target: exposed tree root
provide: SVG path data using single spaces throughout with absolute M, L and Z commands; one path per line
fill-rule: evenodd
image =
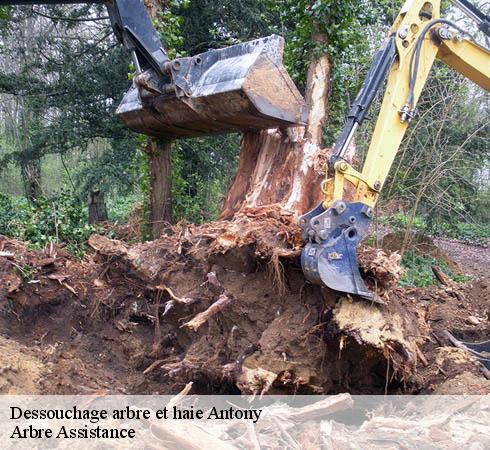
M 195 392 L 296 393 L 331 393 L 348 391 L 354 393 L 408 392 L 421 389 L 420 370 L 433 379 L 439 373 L 425 350 L 431 339 L 429 318 L 436 318 L 431 304 L 459 302 L 458 297 L 447 291 L 447 286 L 437 290 L 406 290 L 392 287 L 400 273 L 397 256 L 366 248 L 359 248 L 362 268 L 372 286 L 377 285 L 387 304 L 383 306 L 341 296 L 325 288 L 311 285 L 304 280 L 299 261 L 299 231 L 292 214 L 277 207 L 252 209 L 241 213 L 232 221 L 221 221 L 200 226 L 178 225 L 167 235 L 156 241 L 131 246 L 102 236 L 92 236 L 89 242 L 96 254 L 82 262 L 74 261 L 58 249 L 56 257 L 47 265 L 45 255 L 27 252 L 23 245 L 14 241 L 4 244 L 0 261 L 0 294 L 11 307 L 4 311 L 4 317 L 24 324 L 23 335 L 29 335 L 46 315 L 61 314 L 60 326 L 42 330 L 36 339 L 48 346 L 70 341 L 72 335 L 94 340 L 96 348 L 123 348 L 125 353 L 117 358 L 117 366 L 134 374 L 133 392 L 176 392 L 192 380 Z M 49 382 L 53 392 L 68 392 L 87 382 L 61 381 L 52 375 Z M 69 283 L 77 294 L 60 287 L 60 280 Z M 97 373 L 88 356 L 87 372 Z M 429 295 L 432 303 L 416 300 Z M 70 367 L 66 360 L 60 359 L 59 365 Z M 439 365 L 447 373 L 447 366 Z

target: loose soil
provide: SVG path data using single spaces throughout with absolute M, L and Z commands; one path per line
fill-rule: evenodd
M 379 394 L 390 393 L 489 393 L 490 386 L 473 360 L 443 340 L 442 331 L 448 330 L 461 339 L 483 340 L 489 331 L 488 314 L 490 291 L 487 279 L 480 279 L 467 284 L 419 289 L 396 288 L 399 272 L 397 255 L 367 248 L 360 250 L 361 265 L 368 282 L 387 303 L 382 307 L 346 297 L 305 282 L 299 262 L 300 236 L 291 214 L 278 209 L 250 209 L 232 220 L 197 226 L 179 225 L 155 242 L 131 245 L 94 235 L 89 242 L 94 251 L 81 261 L 76 261 L 61 248 L 52 246 L 41 252 L 30 252 L 23 243 L 0 237 L 0 388 L 2 393 L 86 394 L 91 393 L 165 394 L 176 392 L 193 380 L 193 393 L 285 393 L 330 394 L 342 392 Z

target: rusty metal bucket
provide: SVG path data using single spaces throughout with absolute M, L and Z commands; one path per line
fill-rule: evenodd
M 168 64 L 168 79 L 162 79 L 151 69 L 137 76 L 132 87 L 125 95 L 116 113 L 126 126 L 139 133 L 163 137 L 167 136 L 186 137 L 209 134 L 297 125 L 305 122 L 307 111 L 304 100 L 283 66 L 282 59 L 284 42 L 281 37 L 274 35 L 221 49 L 213 50 L 191 57 L 175 59 Z

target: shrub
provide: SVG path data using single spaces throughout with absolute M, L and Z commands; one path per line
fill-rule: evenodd
M 432 224 L 431 225 L 430 229 L 433 235 L 450 238 L 457 239 L 467 243 L 482 245 L 488 244 L 490 237 L 490 224 L 480 224 L 460 222 L 454 224 L 445 222 L 437 222 Z
M 24 197 L 11 197 L 0 193 L 0 234 L 10 237 L 29 242 L 32 248 L 41 248 L 52 242 L 65 244 L 67 249 L 77 257 L 81 257 L 86 249 L 86 241 L 91 234 L 102 231 L 97 227 L 87 224 L 87 212 L 86 207 L 70 194 L 64 191 L 48 197 L 41 197 L 31 204 Z
M 437 282 L 431 268 L 433 265 L 437 265 L 445 273 L 455 282 L 464 282 L 469 280 L 470 278 L 464 275 L 459 275 L 452 272 L 444 261 L 426 256 L 419 255 L 412 251 L 406 251 L 402 259 L 402 265 L 405 271 L 400 280 L 400 286 L 406 286 L 425 287 L 437 284 Z
M 410 222 L 410 216 L 406 214 L 402 213 L 398 213 L 391 215 L 382 217 L 380 221 L 394 228 L 399 229 L 406 229 Z M 424 231 L 427 229 L 427 225 L 424 219 L 418 216 L 415 216 L 412 222 L 412 230 L 417 231 Z

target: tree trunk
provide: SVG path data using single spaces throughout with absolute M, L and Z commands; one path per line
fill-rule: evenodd
M 107 210 L 104 197 L 104 193 L 99 190 L 94 190 L 89 192 L 88 199 L 88 223 L 93 224 L 107 221 L 108 217 Z
M 25 195 L 29 201 L 33 202 L 42 194 L 40 182 L 41 174 L 41 163 L 39 159 L 34 159 L 30 160 L 21 160 L 21 173 L 24 189 Z
M 21 150 L 20 158 L 21 174 L 23 182 L 25 195 L 32 202 L 36 200 L 41 194 L 41 159 L 29 150 L 30 142 L 28 126 L 28 117 L 32 122 L 32 111 L 27 111 L 23 95 L 19 95 L 19 110 L 21 122 L 21 133 L 18 134 L 18 144 Z
M 148 137 L 146 151 L 148 156 L 150 185 L 149 216 L 151 234 L 153 239 L 159 238 L 166 224 L 172 222 L 171 187 L 171 141 L 158 140 L 153 138 Z M 145 0 L 145 5 L 147 9 L 149 16 L 153 19 L 157 18 L 159 13 L 167 7 L 168 2 L 164 0 Z
M 323 56 L 310 62 L 308 74 L 306 98 L 309 109 L 308 122 L 306 127 L 301 126 L 287 129 L 273 129 L 261 131 L 252 131 L 244 133 L 241 145 L 241 151 L 238 170 L 224 203 L 221 214 L 221 219 L 230 219 L 243 208 L 262 206 L 277 204 L 298 214 L 306 212 L 321 201 L 322 195 L 320 187 L 324 174 L 327 151 L 321 148 L 324 124 L 327 117 L 330 68 L 328 57 Z M 321 36 L 315 36 L 316 40 L 324 38 Z
M 172 221 L 171 194 L 171 141 L 167 140 L 148 138 L 146 152 L 148 156 L 150 181 L 150 205 L 149 218 L 152 237 L 155 239 L 159 238 L 166 225 Z

